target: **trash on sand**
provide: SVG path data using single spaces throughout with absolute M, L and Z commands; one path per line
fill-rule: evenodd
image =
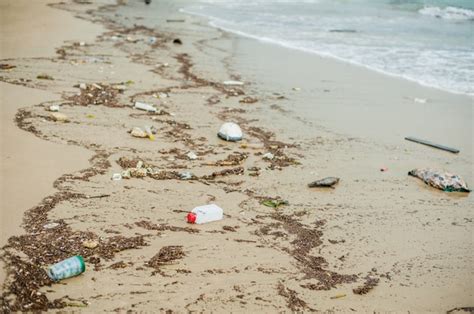
M 60 108 L 60 106 L 58 105 L 53 105 L 49 106 L 49 111 L 54 112 L 58 112 Z
M 140 138 L 148 138 L 149 136 L 147 132 L 138 127 L 134 127 L 130 132 L 132 136 Z
M 191 152 L 188 152 L 186 156 L 191 160 L 195 160 L 199 158 L 198 157 L 193 151 L 189 151 Z
M 308 187 L 312 188 L 313 187 L 332 187 L 339 182 L 340 179 L 336 177 L 328 177 L 318 180 L 315 181 L 308 184 Z
M 193 174 L 191 172 L 187 171 L 185 172 L 183 172 L 178 175 L 180 175 L 180 179 L 183 180 L 189 180 L 193 178 Z
M 381 167 L 380 170 L 381 172 L 385 172 L 389 170 L 388 169 L 387 167 Z
M 173 40 L 174 45 L 175 44 L 182 45 L 182 43 L 181 39 L 177 38 Z
M 157 40 L 156 37 L 149 37 L 147 41 L 149 43 L 147 44 L 152 44 L 156 43 Z
M 346 297 L 346 294 L 338 294 L 329 298 L 332 299 L 337 299 L 341 298 Z
M 218 133 L 218 136 L 222 139 L 228 141 L 237 141 L 241 140 L 243 136 L 240 128 L 237 124 L 230 122 L 225 122 L 221 127 Z
M 243 99 L 239 100 L 239 103 L 245 103 L 250 104 L 258 102 L 258 99 L 257 98 L 253 98 L 249 96 L 244 97 Z
M 268 199 L 261 201 L 261 204 L 268 207 L 277 208 L 284 205 L 289 205 L 289 202 L 284 200 L 279 200 Z
M 185 20 L 183 19 L 168 19 L 165 21 L 169 23 L 176 22 L 185 22 Z
M 449 192 L 469 192 L 471 191 L 465 182 L 460 176 L 452 174 L 448 172 L 437 171 L 437 170 L 426 168 L 424 169 L 415 169 L 409 172 L 408 171 L 408 175 L 416 177 L 424 181 L 426 184 L 444 191 Z
M 421 98 L 414 98 L 414 102 L 419 103 L 423 103 L 423 104 L 427 102 L 427 99 Z
M 83 83 L 80 83 L 79 86 L 79 88 L 84 90 L 87 89 L 87 84 Z
M 115 181 L 123 180 L 122 179 L 122 175 L 119 173 L 115 173 L 113 174 L 111 179 Z
M 93 114 L 87 114 L 86 117 L 90 119 L 93 119 L 97 117 Z
M 51 229 L 55 228 L 61 224 L 54 222 L 53 222 L 51 223 L 50 223 L 43 225 L 43 228 L 46 229 Z
M 39 74 L 37 77 L 37 79 L 49 80 L 53 80 L 55 79 L 51 76 L 47 74 Z
M 244 85 L 244 83 L 240 81 L 230 80 L 226 81 L 224 81 L 223 84 L 229 86 L 240 86 Z
M 15 65 L 5 64 L 0 64 L 0 69 L 3 70 L 8 70 L 12 69 L 17 67 Z
M 224 219 L 223 218 L 223 209 L 218 206 L 214 204 L 209 204 L 211 205 L 207 205 L 196 207 L 187 215 L 187 222 L 194 224 L 201 224 Z
M 412 137 L 405 137 L 405 141 L 406 140 L 421 144 L 436 148 L 447 151 L 453 153 L 459 153 L 460 151 L 458 149 L 452 148 L 442 145 L 434 143 L 429 141 L 416 138 Z
M 68 122 L 69 120 L 69 119 L 65 114 L 57 112 L 52 112 L 51 114 L 50 112 L 50 116 L 54 121 L 61 122 Z
M 301 88 L 297 87 L 296 87 L 291 88 L 295 91 L 301 91 Z
M 273 154 L 270 152 L 267 153 L 262 156 L 263 159 L 272 160 L 274 159 L 274 154 Z
M 47 271 L 48 276 L 54 281 L 57 281 L 79 275 L 85 271 L 86 267 L 82 256 L 75 256 L 64 260 L 49 267 Z
M 144 110 L 150 112 L 156 112 L 157 110 L 156 108 L 149 104 L 144 103 L 140 102 L 135 102 L 134 107 L 136 109 Z
M 99 244 L 97 241 L 91 240 L 87 240 L 82 243 L 83 247 L 90 249 L 92 249 L 96 248 Z

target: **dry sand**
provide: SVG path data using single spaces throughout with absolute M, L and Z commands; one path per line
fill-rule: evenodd
M 51 99 L 44 95 L 18 113 L 17 124 L 24 139 L 34 135 L 42 140 L 38 153 L 50 152 L 47 145 L 60 145 L 66 154 L 85 147 L 94 156 L 82 170 L 74 166 L 85 158 L 64 156 L 64 175 L 47 172 L 57 192 L 47 185 L 43 201 L 27 198 L 35 206 L 25 212 L 25 234 L 10 238 L 3 256 L 12 272 L 4 288 L 3 310 L 25 310 L 79 307 L 86 311 L 119 310 L 147 311 L 280 312 L 324 310 L 345 311 L 442 311 L 473 305 L 472 196 L 437 191 L 406 175 L 409 169 L 427 165 L 459 172 L 472 184 L 472 152 L 456 156 L 384 137 L 353 135 L 312 118 L 310 114 L 294 104 L 312 100 L 308 94 L 294 92 L 286 85 L 247 77 L 245 87 L 226 87 L 219 82 L 240 78 L 250 60 L 238 57 L 248 44 L 258 59 L 268 55 L 262 45 L 207 27 L 202 20 L 177 13 L 178 4 L 172 1 L 153 2 L 151 10 L 141 2 L 131 2 L 126 6 L 116 6 L 110 1 L 89 2 L 73 1 L 54 6 L 106 27 L 104 33 L 82 45 L 69 40 L 58 45 L 55 58 L 1 60 L 17 67 L 1 73 L 2 86 L 21 85 L 57 95 Z M 316 58 L 311 65 L 329 72 L 331 82 L 322 82 L 320 89 L 339 90 L 337 101 L 349 105 L 355 96 L 374 105 L 382 89 L 396 86 L 397 94 L 410 95 L 414 92 L 442 102 L 460 102 L 464 108 L 469 99 L 423 88 L 349 67 Z M 83 275 L 52 285 L 42 268 L 74 254 L 84 255 L 88 269 Z M 196 226 L 184 223 L 186 212 L 196 206 L 213 202 L 225 209 L 224 221 Z M 215 135 L 222 121 L 238 121 L 245 133 L 244 145 L 220 141 Z M 331 175 L 343 178 L 335 189 L 309 189 L 305 185 L 317 178 Z M 148 125 L 158 129 L 154 140 L 131 137 L 129 129 Z M 140 160 L 148 170 L 134 170 L 132 178 L 112 182 L 111 175 L 137 165 Z M 60 112 L 68 116 L 68 123 L 54 121 L 46 109 L 52 104 L 61 104 Z M 135 100 L 155 104 L 160 110 L 155 115 L 131 108 Z M 355 80 L 370 82 L 360 94 L 349 88 L 346 73 Z M 289 204 L 274 208 L 261 205 L 265 199 L 287 200 Z M 178 179 L 181 171 L 191 171 L 196 177 L 188 181 Z M 99 245 L 93 249 L 82 246 L 83 240 L 93 240 Z M 165 23 L 165 18 L 184 18 L 186 23 Z M 192 150 L 200 157 L 192 162 L 185 155 Z M 469 148 L 469 134 L 458 142 Z M 276 158 L 266 161 L 262 155 L 270 151 Z M 54 80 L 37 79 L 39 73 L 50 75 Z M 380 165 L 389 165 L 389 172 L 379 172 Z M 11 139 L 2 129 L 2 141 Z M 184 44 L 171 43 L 178 36 Z M 54 221 L 56 228 L 43 227 Z M 19 154 L 19 148 L 12 147 L 12 153 Z

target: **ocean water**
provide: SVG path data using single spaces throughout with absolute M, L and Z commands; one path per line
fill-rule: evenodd
M 182 11 L 209 18 L 212 25 L 232 32 L 281 45 L 343 60 L 391 75 L 402 77 L 426 85 L 457 93 L 474 95 L 474 0 L 271 0 L 200 0 L 183 8 Z

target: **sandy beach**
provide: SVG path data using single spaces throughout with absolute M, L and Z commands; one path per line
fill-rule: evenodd
M 411 169 L 429 167 L 461 175 L 472 188 L 473 181 L 473 99 L 469 96 L 449 93 L 331 59 L 235 35 L 209 26 L 205 19 L 179 12 L 185 1 L 153 1 L 151 5 L 129 0 L 125 5 L 112 0 L 56 2 L 2 1 L 0 93 L 1 97 L 1 239 L 3 263 L 1 305 L 4 312 L 64 309 L 68 311 L 225 312 L 300 312 L 323 311 L 352 312 L 444 312 L 473 306 L 473 193 L 442 192 L 407 174 Z M 56 283 L 47 278 L 46 267 L 74 255 L 83 255 L 87 270 L 79 276 Z M 224 209 L 224 220 L 198 226 L 186 223 L 185 216 L 193 207 L 214 203 Z M 216 135 L 223 122 L 238 122 L 245 136 L 241 142 L 225 142 Z M 460 149 L 457 155 L 403 140 L 407 135 L 425 138 Z M 335 188 L 308 188 L 307 183 L 329 176 L 341 178 Z M 132 108 L 137 101 L 155 105 L 156 113 Z M 129 132 L 136 127 L 154 131 L 140 139 Z M 112 181 L 112 175 L 125 172 L 130 177 Z M 228 80 L 242 81 L 244 85 L 225 85 Z M 193 173 L 190 179 L 183 179 L 183 172 Z M 50 111 L 52 105 L 60 106 L 58 113 Z

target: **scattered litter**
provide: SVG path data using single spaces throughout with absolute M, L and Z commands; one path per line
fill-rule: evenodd
M 55 228 L 61 224 L 54 222 L 53 222 L 51 223 L 50 223 L 43 225 L 43 228 L 46 229 L 51 229 Z
M 405 141 L 406 140 L 414 142 L 425 145 L 443 150 L 454 153 L 458 153 L 460 152 L 458 149 L 452 148 L 442 145 L 434 143 L 429 141 L 416 138 L 412 137 L 405 137 Z
M 8 70 L 12 69 L 17 67 L 15 65 L 5 64 L 0 64 L 0 69 L 3 70 Z
M 156 108 L 149 104 L 144 103 L 140 102 L 135 102 L 134 107 L 136 109 L 144 110 L 150 112 L 156 112 L 157 110 Z
M 64 260 L 49 267 L 47 271 L 48 276 L 54 281 L 57 281 L 79 275 L 85 271 L 86 267 L 82 256 L 75 256 Z
M 191 160 L 195 160 L 199 158 L 198 157 L 194 152 L 190 151 L 191 152 L 188 152 L 186 156 Z
M 274 159 L 274 154 L 273 154 L 270 152 L 267 153 L 262 156 L 263 159 L 272 160 Z
M 277 208 L 284 205 L 289 205 L 289 202 L 284 200 L 277 200 L 268 199 L 261 201 L 261 204 L 268 207 Z
M 244 85 L 244 83 L 240 81 L 230 80 L 226 81 L 224 81 L 223 84 L 227 86 L 240 86 Z
M 427 99 L 421 98 L 414 98 L 414 102 L 419 103 L 423 103 L 423 104 L 427 102 Z
M 169 23 L 176 22 L 185 22 L 185 20 L 183 19 L 168 19 L 165 21 Z
M 58 112 L 60 108 L 60 106 L 58 105 L 53 105 L 49 106 L 49 111 L 54 112 Z
M 129 80 L 124 83 L 127 85 L 131 85 L 135 83 L 133 80 Z
M 149 136 L 147 132 L 138 127 L 134 127 L 130 132 L 132 136 L 140 138 L 148 138 Z
M 85 42 L 79 42 L 79 46 L 85 46 Z
M 93 119 L 97 117 L 93 114 L 87 114 L 86 117 L 90 119 Z
M 187 171 L 188 172 L 184 172 L 180 173 L 180 179 L 183 180 L 189 180 L 193 178 L 193 174 L 192 173 Z
M 250 104 L 255 103 L 259 100 L 257 98 L 253 98 L 249 96 L 247 96 L 245 97 L 238 102 L 241 103 L 245 103 Z
M 387 167 L 381 167 L 380 170 L 381 172 L 385 172 L 389 170 L 388 169 Z
M 312 188 L 313 187 L 332 187 L 339 182 L 340 179 L 336 177 L 328 177 L 318 180 L 315 181 L 308 184 L 308 187 Z
M 408 171 L 408 175 L 416 177 L 424 181 L 426 184 L 444 191 L 449 192 L 469 192 L 471 191 L 465 182 L 460 176 L 452 174 L 448 172 L 437 171 L 437 170 L 426 168 L 424 169 L 415 169 L 409 172 Z
M 341 298 L 346 297 L 346 294 L 338 294 L 329 298 L 332 299 L 337 299 Z
M 150 43 L 151 45 L 155 43 L 156 43 L 157 40 L 156 37 L 149 37 L 147 41 L 149 45 Z
M 173 40 L 173 44 L 183 45 L 182 44 L 182 43 L 181 39 L 177 38 Z
M 295 91 L 301 91 L 301 88 L 297 87 L 296 87 L 291 88 Z
M 91 240 L 87 240 L 82 243 L 83 247 L 90 249 L 92 249 L 96 248 L 99 244 L 97 241 Z
M 65 114 L 57 112 L 52 112 L 51 114 L 50 112 L 50 116 L 54 121 L 61 122 L 68 122 L 69 120 L 69 119 Z
M 85 89 L 83 90 L 87 89 L 87 84 L 83 83 L 80 83 L 79 86 L 80 89 Z
M 237 124 L 230 122 L 225 122 L 221 127 L 218 133 L 218 136 L 222 139 L 228 141 L 237 141 L 241 140 L 243 136 L 242 133 L 241 129 Z
M 115 173 L 113 174 L 111 179 L 114 181 L 117 181 L 122 180 L 122 175 L 119 173 Z
M 37 79 L 49 80 L 53 80 L 55 79 L 51 76 L 47 74 L 39 74 L 37 77 Z
M 126 41 L 133 43 L 135 43 L 139 41 L 139 40 L 134 38 L 130 36 L 129 35 L 126 39 Z
M 209 204 L 211 205 L 206 205 L 197 207 L 192 210 L 187 216 L 187 222 L 194 224 L 201 224 L 224 219 L 223 218 L 223 209 L 218 206 L 214 204 Z

